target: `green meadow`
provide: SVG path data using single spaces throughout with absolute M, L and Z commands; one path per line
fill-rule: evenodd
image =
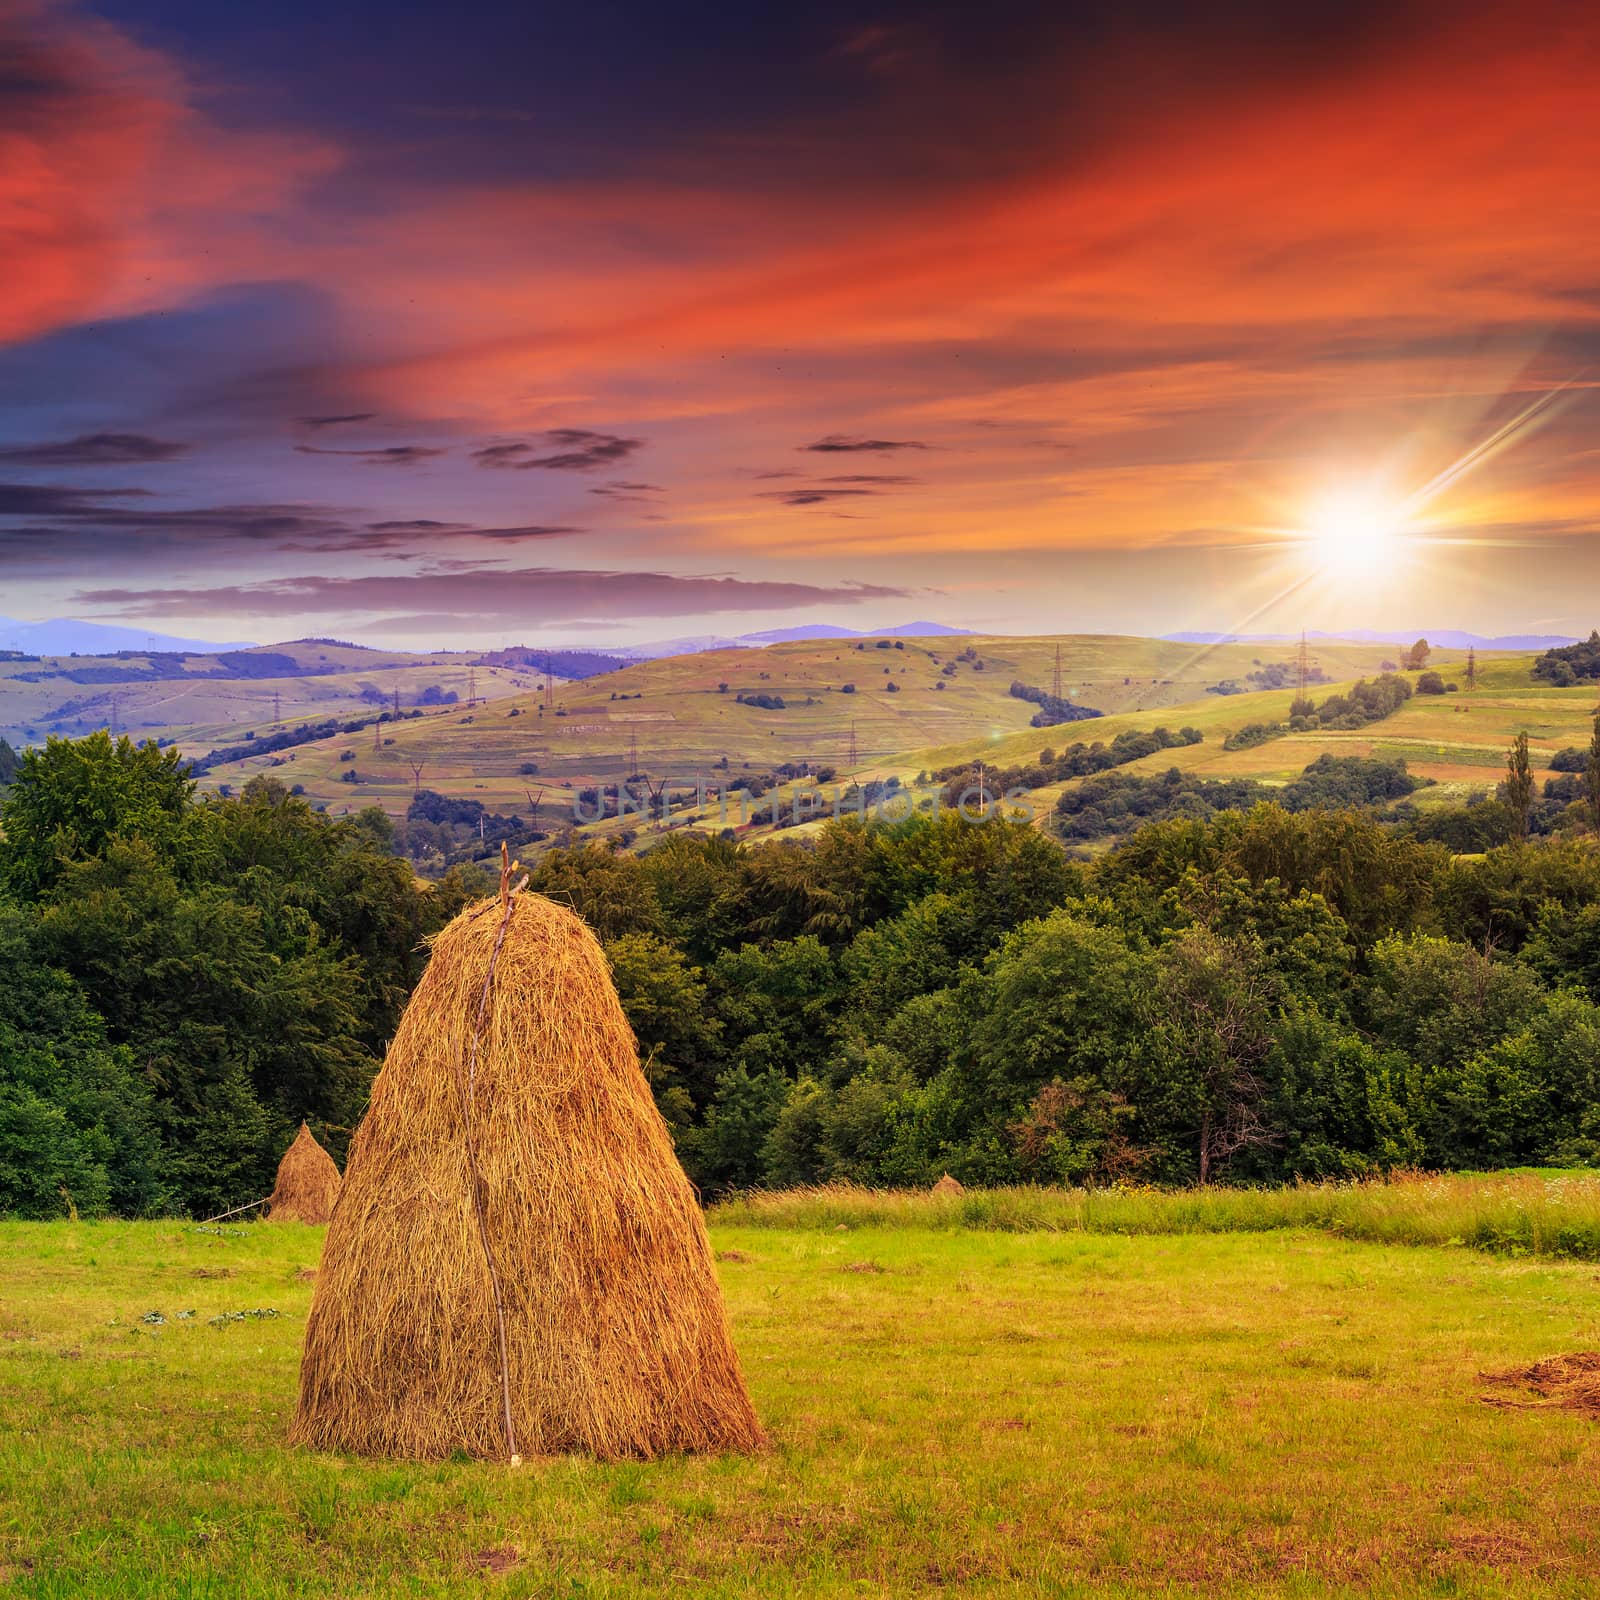
M 941 1200 L 838 1189 L 739 1200 L 712 1211 L 712 1238 L 746 1374 L 773 1444 L 764 1456 L 607 1465 L 567 1458 L 526 1463 L 363 1461 L 284 1448 L 321 1230 L 259 1224 L 203 1230 L 182 1222 L 0 1224 L 0 1592 L 28 1597 L 854 1595 L 1589 1596 L 1600 1586 L 1600 1422 L 1483 1384 L 1481 1374 L 1600 1345 L 1600 1179 L 1527 1173 L 1256 1195 L 1011 1191 Z

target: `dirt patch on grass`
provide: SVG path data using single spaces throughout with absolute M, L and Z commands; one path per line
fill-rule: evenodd
M 1585 1351 L 1546 1358 L 1528 1367 L 1480 1374 L 1481 1383 L 1500 1390 L 1521 1392 L 1490 1394 L 1479 1397 L 1486 1403 L 1507 1408 L 1536 1409 L 1550 1407 L 1575 1410 L 1600 1419 L 1600 1352 Z
M 487 1576 L 503 1576 L 513 1571 L 521 1565 L 522 1557 L 517 1547 L 507 1544 L 480 1550 L 472 1558 L 472 1564 L 475 1570 Z
M 214 1268 L 202 1267 L 197 1267 L 191 1270 L 191 1276 L 198 1279 L 228 1279 L 235 1275 L 234 1269 L 229 1267 L 218 1267 Z
M 317 1269 L 302 1267 L 295 1270 L 292 1281 L 301 1282 L 314 1282 L 317 1277 Z
M 715 1251 L 715 1259 L 720 1262 L 726 1262 L 744 1264 L 752 1262 L 755 1258 L 748 1253 L 735 1249 Z
M 848 1273 L 869 1274 L 882 1274 L 887 1270 L 880 1264 L 870 1261 L 861 1261 L 845 1265 L 840 1270 Z

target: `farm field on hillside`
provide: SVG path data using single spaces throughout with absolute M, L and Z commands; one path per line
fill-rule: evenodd
M 415 789 L 414 763 L 422 763 L 422 785 L 483 802 L 493 810 L 527 810 L 527 790 L 547 789 L 545 804 L 570 817 L 572 788 L 627 777 L 636 753 L 639 771 L 711 782 L 799 761 L 868 773 L 902 771 L 924 748 L 1030 737 L 1035 706 L 1008 693 L 1013 680 L 1049 690 L 1060 645 L 1064 696 L 1109 713 L 1142 706 L 1171 721 L 1179 705 L 1225 703 L 1206 688 L 1291 657 L 1289 647 L 1252 645 L 1204 647 L 1137 638 L 1068 636 L 887 642 L 830 640 L 658 659 L 561 688 L 549 713 L 531 691 L 470 715 L 462 708 L 393 730 L 393 744 L 356 749 L 357 786 L 346 784 L 340 758 L 348 739 L 300 747 L 279 775 L 303 784 L 312 798 L 340 807 L 375 803 L 402 813 Z M 1375 672 L 1391 646 L 1320 646 L 1316 658 L 1331 678 Z M 241 785 L 267 762 L 256 757 L 210 773 L 206 783 Z M 1100 721 L 1041 732 L 1046 736 L 1100 737 Z M 782 697 L 783 709 L 739 702 L 739 695 Z M 540 769 L 533 785 L 519 769 L 531 763 Z
M 892 1216 L 888 1226 L 756 1217 L 736 1207 L 711 1216 L 719 1267 L 752 1393 L 773 1440 L 766 1456 L 611 1465 L 566 1458 L 525 1464 L 374 1462 L 290 1452 L 283 1444 L 321 1231 L 287 1224 L 199 1230 L 181 1222 L 6 1224 L 0 1234 L 0 1589 L 21 1596 L 540 1595 L 1146 1594 L 1582 1596 L 1600 1584 L 1600 1423 L 1577 1412 L 1482 1403 L 1527 1394 L 1484 1386 L 1479 1374 L 1600 1345 L 1593 1267 L 1443 1248 L 1355 1243 L 1304 1229 L 1215 1235 L 975 1231 Z
M 1159 752 L 1120 770 L 1134 773 L 1163 771 L 1173 766 L 1205 778 L 1247 777 L 1266 782 L 1288 782 L 1321 754 L 1403 758 L 1414 775 L 1433 778 L 1440 787 L 1419 792 L 1415 800 L 1424 807 L 1493 788 L 1504 772 L 1507 749 L 1518 731 L 1528 731 L 1535 775 L 1548 777 L 1547 759 L 1561 748 L 1588 744 L 1600 691 L 1593 683 L 1559 690 L 1531 679 L 1532 656 L 1480 658 L 1476 690 L 1465 690 L 1463 656 L 1440 652 L 1429 665 L 1446 680 L 1461 683 L 1460 693 L 1437 696 L 1415 695 L 1391 716 L 1359 730 L 1323 729 L 1278 737 L 1240 751 L 1224 750 L 1225 736 L 1248 723 L 1287 720 L 1293 690 L 1207 698 L 1168 712 L 1121 713 L 1092 725 L 1027 731 L 1004 739 L 945 746 L 908 754 L 913 770 L 936 769 L 981 756 L 997 766 L 1021 764 L 1049 745 L 1057 749 L 1078 739 L 1111 738 L 1121 731 L 1184 723 L 1199 728 L 1205 736 L 1201 744 Z M 1036 803 L 1042 812 L 1060 788 L 1036 791 Z M 1334 688 L 1320 685 L 1310 691 L 1312 699 L 1324 698 Z
M 76 736 L 110 725 L 136 739 L 178 740 L 192 756 L 238 740 L 248 733 L 334 718 L 345 720 L 376 715 L 397 692 L 408 709 L 429 686 L 466 701 L 471 693 L 488 700 L 525 690 L 535 679 L 531 672 L 479 664 L 460 654 L 412 655 L 304 641 L 237 656 L 292 657 L 303 670 L 281 676 L 222 675 L 228 670 L 215 656 L 189 656 L 181 676 L 95 682 L 96 676 L 149 671 L 150 657 L 51 657 L 0 662 L 0 734 L 15 744 L 40 741 L 48 733 Z M 161 665 L 170 671 L 170 656 Z

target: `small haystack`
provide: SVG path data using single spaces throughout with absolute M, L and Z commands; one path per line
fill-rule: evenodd
M 965 1194 L 965 1187 L 951 1175 L 947 1171 L 933 1187 L 932 1194 L 946 1196 L 960 1196 Z
M 340 1193 L 341 1179 L 336 1164 L 311 1133 L 304 1120 L 296 1137 L 281 1160 L 267 1211 L 268 1220 L 323 1224 L 329 1221 Z
M 440 934 L 374 1086 L 370 1109 L 351 1146 L 340 1211 L 327 1237 L 307 1328 L 292 1440 L 318 1448 L 415 1458 L 576 1451 L 607 1459 L 760 1447 L 764 1443 L 732 1345 L 701 1211 L 657 1111 L 600 945 L 578 916 L 540 896 L 510 891 L 508 869 L 499 898 L 468 909 Z
M 1518 1409 L 1558 1408 L 1575 1410 L 1593 1417 L 1600 1417 L 1600 1352 L 1586 1351 L 1545 1358 L 1528 1367 L 1480 1374 L 1482 1383 L 1501 1389 L 1517 1391 L 1515 1397 L 1508 1395 L 1481 1396 L 1487 1404 Z

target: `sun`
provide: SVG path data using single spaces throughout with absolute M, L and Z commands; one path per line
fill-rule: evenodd
M 1320 573 L 1350 579 L 1380 576 L 1401 556 L 1405 538 L 1405 517 L 1400 509 L 1377 494 L 1358 489 L 1333 491 L 1314 504 L 1304 523 L 1303 536 L 1309 560 Z

